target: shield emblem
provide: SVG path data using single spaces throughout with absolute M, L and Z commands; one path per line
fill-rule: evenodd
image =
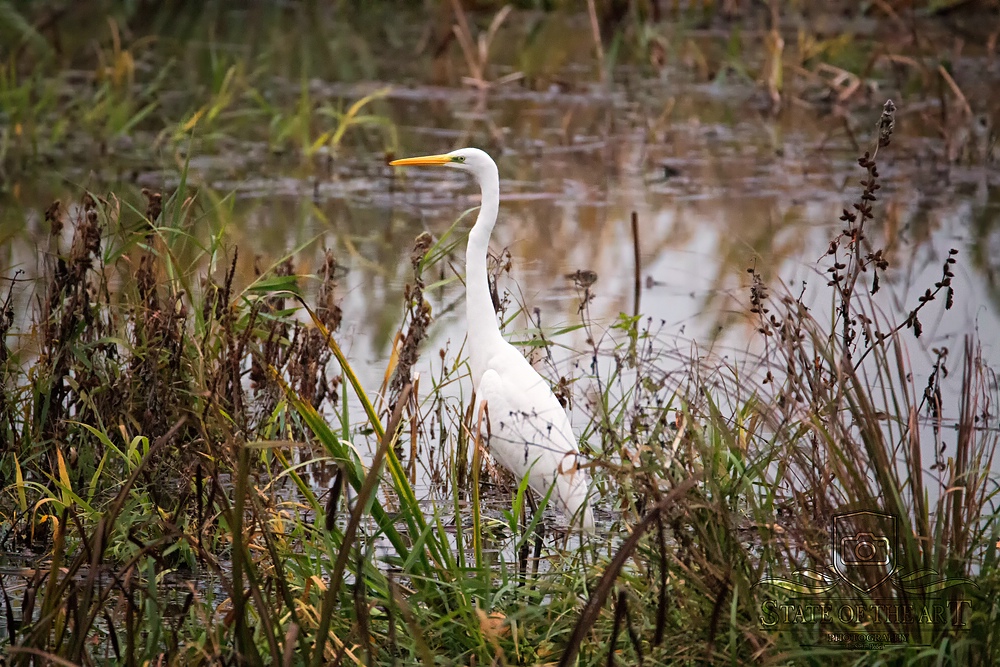
M 871 511 L 856 511 L 835 515 L 833 521 L 833 535 L 834 569 L 844 580 L 862 592 L 867 593 L 887 581 L 895 571 L 896 563 L 895 552 L 897 548 L 897 518 L 893 515 Z

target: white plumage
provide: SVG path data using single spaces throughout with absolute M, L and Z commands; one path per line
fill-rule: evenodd
M 517 349 L 508 343 L 501 335 L 488 286 L 486 259 L 490 235 L 495 224 L 499 205 L 499 179 L 496 164 L 485 152 L 474 148 L 464 148 L 445 154 L 392 161 L 393 166 L 418 165 L 443 165 L 473 173 L 482 190 L 482 204 L 478 218 L 469 236 L 466 273 L 468 345 L 470 352 L 470 368 L 479 406 L 485 403 L 489 421 L 488 445 L 493 456 L 520 480 L 527 474 L 530 487 L 544 498 L 551 487 L 553 504 L 576 524 L 589 531 L 594 529 L 594 519 L 589 503 L 589 475 L 577 466 L 582 462 L 568 416 L 546 382 Z

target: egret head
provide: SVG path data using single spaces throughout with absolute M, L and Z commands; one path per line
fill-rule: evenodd
M 446 166 L 470 172 L 478 176 L 496 170 L 496 165 L 487 153 L 477 148 L 464 148 L 443 154 L 394 160 L 390 162 L 390 166 Z

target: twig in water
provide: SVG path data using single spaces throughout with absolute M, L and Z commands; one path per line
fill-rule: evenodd
M 638 224 L 638 216 L 636 211 L 632 211 L 631 218 L 631 225 L 633 240 L 634 262 L 634 301 L 633 316 L 638 318 L 640 311 L 641 283 L 641 273 L 642 269 L 641 262 L 641 257 L 640 242 Z

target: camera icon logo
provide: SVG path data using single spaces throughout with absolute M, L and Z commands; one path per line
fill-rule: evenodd
M 896 568 L 894 552 L 897 546 L 897 518 L 893 515 L 875 511 L 856 511 L 833 516 L 833 567 L 842 579 L 860 591 L 867 593 L 890 579 Z
M 842 537 L 840 545 L 840 556 L 846 564 L 854 566 L 884 566 L 890 564 L 890 543 L 888 537 L 865 532 L 860 532 L 855 535 Z

